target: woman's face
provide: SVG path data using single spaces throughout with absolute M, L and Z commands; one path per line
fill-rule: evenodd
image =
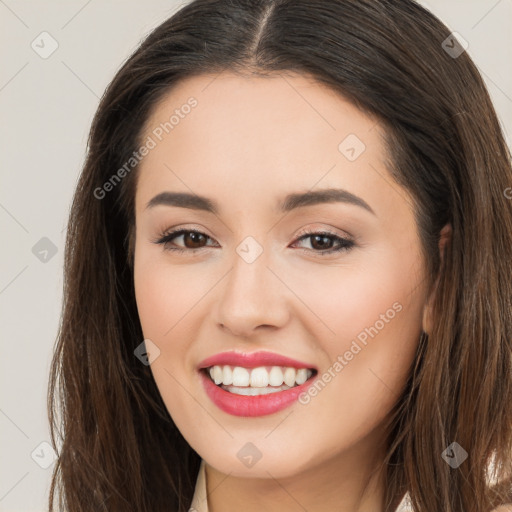
M 144 337 L 158 347 L 150 367 L 170 415 L 190 445 L 209 465 L 226 474 L 266 478 L 292 476 L 309 468 L 348 460 L 368 463 L 382 445 L 381 425 L 404 387 L 420 336 L 426 293 L 425 269 L 410 197 L 391 177 L 384 164 L 387 158 L 379 125 L 331 90 L 298 74 L 252 79 L 225 73 L 216 77 L 203 75 L 181 82 L 156 108 L 145 127 L 136 197 L 135 292 Z M 254 385 L 265 386 L 265 378 L 279 379 L 296 375 L 276 355 L 296 359 L 297 366 L 317 370 L 301 389 L 304 393 L 279 410 L 280 393 L 244 397 L 214 385 L 200 368 L 206 358 L 229 351 L 244 355 L 262 351 L 270 353 L 270 359 L 246 363 L 221 357 L 216 373 L 229 381 L 230 369 L 245 391 L 253 367 L 266 366 L 253 379 Z M 346 192 L 300 199 L 287 196 L 318 193 L 328 188 Z M 181 233 L 158 244 L 167 233 L 178 230 L 197 231 L 201 234 Z M 192 195 L 179 204 L 169 194 Z M 214 388 L 221 402 L 214 401 L 206 390 Z M 206 198 L 216 211 L 208 211 L 200 198 Z

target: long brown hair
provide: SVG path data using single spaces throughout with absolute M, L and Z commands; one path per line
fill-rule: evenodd
M 483 512 L 511 500 L 512 450 L 512 274 L 510 262 L 512 243 L 511 157 L 483 81 L 470 57 L 450 38 L 450 30 L 433 15 L 411 0 L 193 0 L 153 31 L 120 69 L 102 97 L 91 127 L 86 160 L 74 196 L 67 231 L 63 312 L 51 369 L 48 397 L 48 411 L 53 445 L 59 455 L 53 474 L 49 503 L 52 512 L 57 489 L 60 507 L 70 512 L 186 511 L 190 505 L 201 459 L 177 429 L 162 400 L 150 370 L 133 355 L 143 338 L 134 296 L 133 273 L 134 200 L 137 165 L 106 191 L 104 185 L 140 146 L 141 129 L 158 101 L 180 80 L 203 73 L 219 73 L 225 70 L 262 76 L 287 71 L 306 74 L 335 90 L 385 126 L 391 176 L 411 193 L 432 291 L 436 281 L 432 330 L 421 339 L 408 383 L 389 418 L 384 510 L 390 511 L 404 491 L 409 491 L 415 512 Z M 468 452 L 468 459 L 454 470 L 441 454 L 454 441 Z M 440 229 L 449 223 L 453 231 L 441 262 L 438 249 Z M 492 462 L 498 484 L 492 486 L 487 472 Z M 463 52 L 457 56 L 449 51 L 454 46 Z M 57 449 L 57 433 L 63 444 Z

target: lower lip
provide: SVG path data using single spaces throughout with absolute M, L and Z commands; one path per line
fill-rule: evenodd
M 250 417 L 254 417 L 268 415 L 280 411 L 293 404 L 299 397 L 314 381 L 314 376 L 301 385 L 286 390 L 259 396 L 247 396 L 239 395 L 226 391 L 216 384 L 201 371 L 199 371 L 206 392 L 209 397 L 220 409 L 229 414 L 237 416 Z

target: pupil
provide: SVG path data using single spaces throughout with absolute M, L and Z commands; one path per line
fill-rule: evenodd
M 201 242 L 198 240 L 197 239 L 203 236 L 202 234 L 191 232 L 188 233 L 188 238 L 192 240 L 192 244 L 197 244 Z
M 327 245 L 329 245 L 330 240 L 328 237 L 321 235 L 315 235 L 313 238 L 314 241 L 312 245 L 313 245 L 314 248 L 316 243 L 317 245 L 318 240 L 323 240 L 324 242 L 327 240 Z M 320 241 L 320 249 L 325 249 L 325 243 L 323 245 Z

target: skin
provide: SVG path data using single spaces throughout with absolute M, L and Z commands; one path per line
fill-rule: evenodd
M 428 330 L 425 269 L 410 195 L 394 181 L 384 165 L 386 157 L 380 125 L 337 94 L 303 75 L 290 74 L 268 78 L 248 78 L 226 73 L 216 76 L 202 75 L 179 83 L 156 107 L 144 128 L 144 138 L 192 95 L 199 104 L 142 159 L 136 192 L 135 291 L 143 334 L 157 345 L 161 353 L 150 366 L 157 385 L 173 420 L 193 449 L 205 460 L 209 512 L 228 510 L 265 511 L 382 511 L 383 475 L 376 473 L 363 497 L 364 483 L 384 454 L 382 424 L 404 387 L 422 329 Z M 277 413 L 257 418 L 234 417 L 220 410 L 205 394 L 196 368 L 203 358 L 233 349 L 243 352 L 266 350 L 311 363 L 323 374 L 350 348 L 352 341 L 398 301 L 402 308 L 307 405 L 297 403 Z M 349 203 L 329 203 L 304 207 L 283 215 L 274 206 L 287 194 L 329 187 L 343 188 L 365 200 L 376 214 Z M 219 215 L 166 205 L 145 207 L 152 198 L 163 191 L 190 192 L 214 199 L 220 206 Z M 327 230 L 341 237 L 353 236 L 356 245 L 348 250 L 321 256 L 322 248 L 311 237 L 298 241 L 303 229 Z M 155 241 L 171 228 L 197 229 L 208 236 L 198 243 L 179 235 L 169 245 L 181 247 L 204 247 L 198 253 L 174 253 Z M 350 134 L 356 134 L 367 148 L 355 161 L 349 161 L 337 147 Z M 263 247 L 263 253 L 251 264 L 239 256 L 235 248 L 249 235 Z M 236 454 L 249 441 L 263 454 L 254 466 L 246 467 Z M 336 239 L 327 239 L 325 248 L 337 246 Z

